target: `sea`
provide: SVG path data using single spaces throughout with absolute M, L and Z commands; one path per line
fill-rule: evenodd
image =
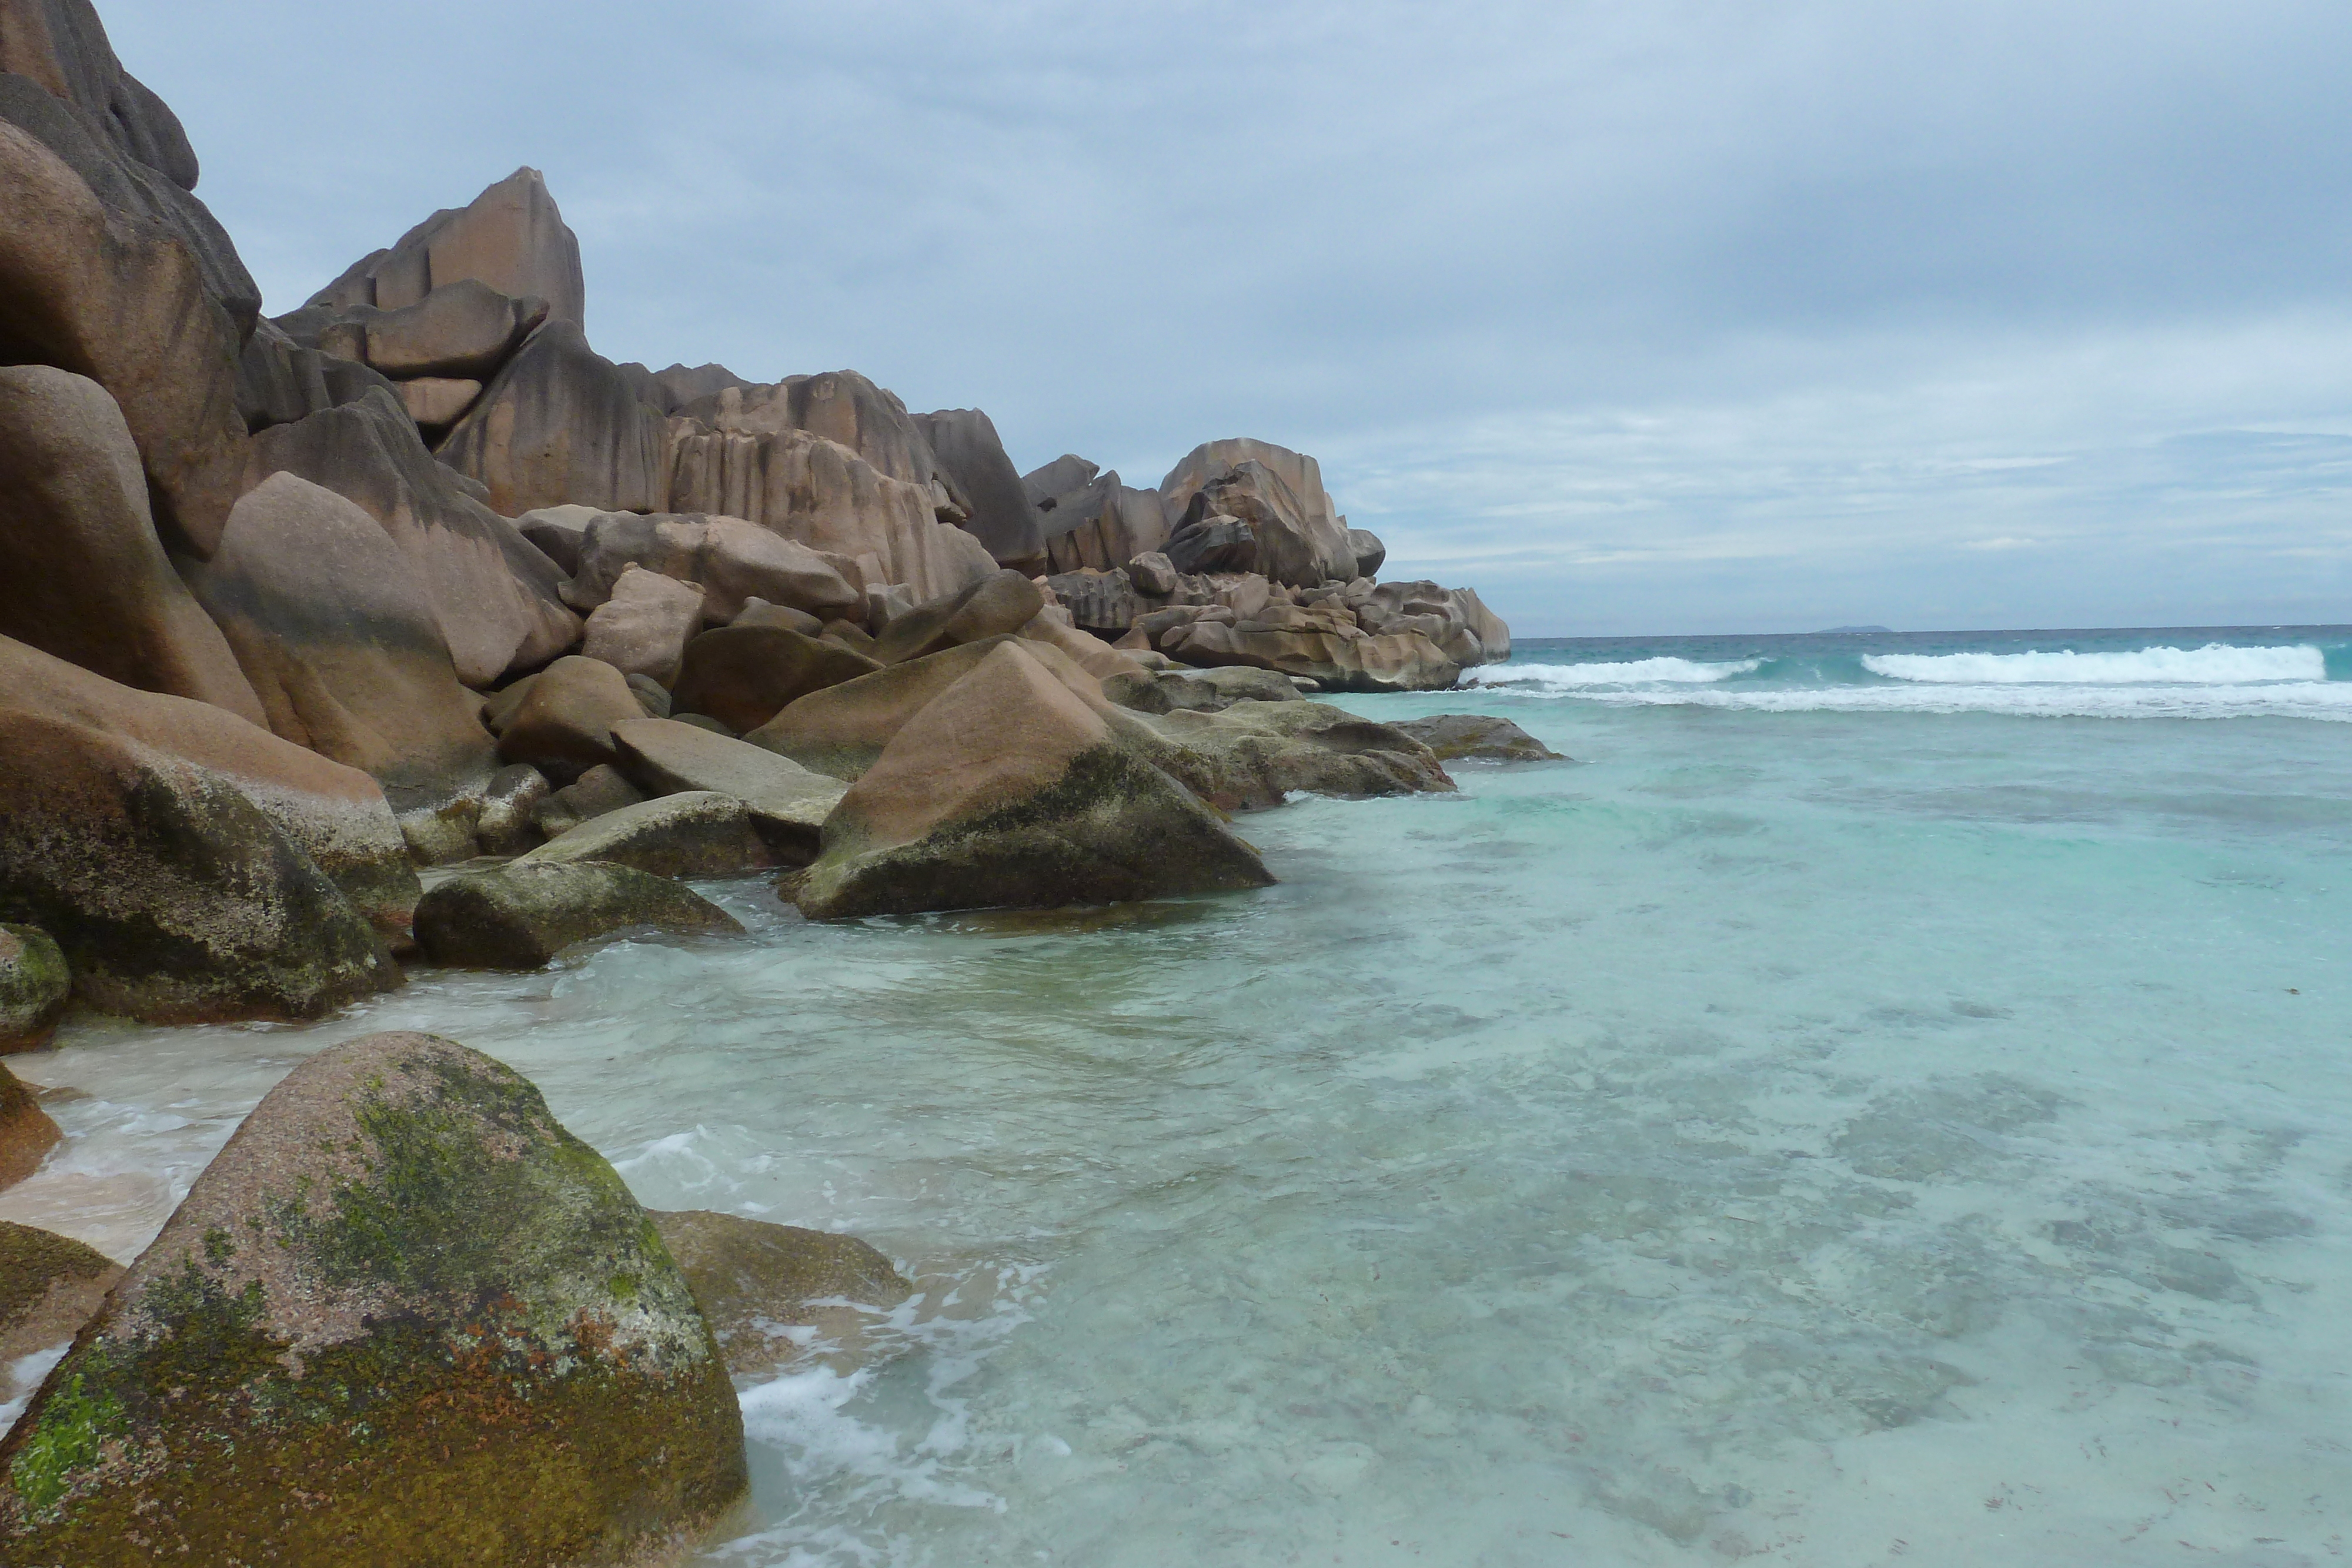
M 2352 1543 L 2352 627 L 1532 640 L 1454 693 L 1340 699 L 1376 719 L 1475 710 L 1510 717 L 1571 761 L 1454 767 L 1458 794 L 1367 801 L 1305 798 L 1237 823 L 1282 880 L 1263 893 L 1097 909 L 804 924 L 760 880 L 708 884 L 751 929 L 748 938 L 614 941 L 521 977 L 421 972 L 406 989 L 318 1025 L 172 1030 L 76 1020 L 54 1052 L 16 1059 L 70 1140 L 0 1211 L 133 1257 L 256 1100 L 308 1052 L 375 1029 L 430 1029 L 511 1062 L 653 1207 L 710 1208 L 859 1234 L 893 1257 L 919 1294 L 742 1392 L 755 1496 L 700 1561 L 751 1568 L 1009 1564 L 1912 1565 L 2335 1564 Z

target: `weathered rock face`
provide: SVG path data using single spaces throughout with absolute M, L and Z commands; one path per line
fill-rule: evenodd
M 1486 608 L 1473 589 L 1445 590 L 1431 580 L 1381 582 L 1356 601 L 1354 615 L 1366 631 L 1380 633 L 1412 631 L 1420 632 L 1456 663 L 1466 666 L 1507 660 L 1511 651 L 1508 626 Z
M 705 598 L 701 588 L 631 564 L 623 572 L 607 599 L 588 615 L 583 655 L 612 664 L 627 674 L 645 675 L 666 689 L 677 680 L 688 643 L 702 629 Z
M 778 864 L 805 865 L 817 852 L 822 822 L 846 789 L 843 781 L 813 771 L 757 745 L 711 733 L 678 721 L 649 717 L 614 726 L 613 735 L 629 777 L 639 788 L 655 796 L 670 796 L 689 791 L 713 791 L 740 802 Z
M 877 668 L 877 663 L 839 645 L 776 626 L 734 625 L 705 632 L 689 643 L 673 695 L 678 709 L 709 715 L 740 733 L 762 726 L 786 706 L 809 693 L 852 680 Z
M 546 777 L 526 764 L 501 768 L 485 787 L 476 825 L 479 852 L 493 855 L 513 855 L 524 852 L 540 841 L 534 819 L 538 809 L 552 792 Z
M 887 1309 L 903 1302 L 915 1290 L 877 1249 L 852 1236 L 783 1226 L 710 1211 L 652 1212 L 650 1216 L 716 1335 L 730 1371 L 741 1375 L 771 1371 L 799 1357 L 800 1346 L 785 1329 L 814 1326 L 825 1339 L 852 1347 L 862 1338 L 867 1317 L 857 1306 Z
M 35 129 L 0 123 L 0 187 L 9 191 L 8 222 L 0 225 L 0 363 L 51 365 L 97 381 L 117 401 L 137 445 L 166 538 L 208 553 L 243 481 L 247 427 L 237 404 L 236 365 L 259 298 L 225 236 L 195 199 L 136 159 L 115 157 L 68 114 L 45 111 L 66 103 L 26 84 L 0 93 L 8 118 L 35 120 Z M 41 34 L 60 16 L 79 11 L 102 49 L 103 37 L 85 6 L 18 0 L 0 46 L 13 63 L 40 78 Z M 170 112 L 147 94 L 144 100 L 166 120 Z M 0 87 L 25 79 L 0 76 Z
M 827 819 L 820 859 L 793 883 L 792 898 L 811 919 L 992 906 L 1045 907 L 1265 886 L 1272 881 L 1253 852 L 1189 791 L 1125 746 L 1105 720 L 1017 640 L 993 647 L 972 671 L 908 720 Z
M 1176 592 L 1180 585 L 1180 578 L 1171 561 L 1163 552 L 1153 550 L 1140 554 L 1128 563 L 1126 571 L 1134 591 L 1150 599 L 1165 599 Z
M 425 451 L 413 423 L 393 395 L 376 389 L 352 402 L 265 431 L 253 440 L 257 480 L 281 469 L 343 496 L 374 518 L 410 560 L 433 610 L 461 683 L 486 687 L 509 671 L 536 668 L 574 643 L 580 635 L 580 622 L 558 597 L 563 574 L 509 521 L 467 493 L 458 478 Z
M 578 326 L 558 316 L 537 329 L 496 375 L 467 414 L 437 448 L 438 459 L 487 486 L 490 507 L 509 517 L 567 503 L 608 510 L 660 511 L 667 502 L 666 423 L 658 411 L 641 402 L 614 364 L 591 350 Z
M 1145 612 L 1126 570 L 1100 571 L 1088 570 L 1049 576 L 1045 585 L 1069 612 L 1074 626 L 1098 635 L 1118 636 L 1132 627 L 1137 617 Z M 1165 557 L 1155 557 L 1164 564 Z
M 1280 702 L 1301 700 L 1298 690 L 1288 676 L 1254 667 L 1239 666 L 1187 673 L 1145 671 L 1104 680 L 1103 695 L 1114 705 L 1144 714 L 1164 714 L 1175 711 L 1220 712 L 1243 700 Z
M 612 737 L 614 725 L 643 716 L 643 710 L 620 671 L 600 660 L 573 655 L 559 659 L 533 679 L 499 728 L 498 753 L 504 761 L 531 765 L 557 782 L 567 784 L 593 767 L 618 760 Z
M 1133 715 L 1131 719 L 1163 739 L 1169 749 L 1144 748 L 1156 763 L 1211 804 L 1228 811 L 1271 809 L 1294 790 L 1348 799 L 1453 790 L 1454 785 L 1428 747 L 1395 727 L 1360 718 L 1325 704 L 1309 701 L 1259 702 L 1244 700 L 1218 712 L 1173 710 L 1164 716 Z
M 712 790 L 672 794 L 623 808 L 587 821 L 523 856 L 518 864 L 596 862 L 617 864 L 670 879 L 727 877 L 775 867 L 779 862 L 756 828 L 743 801 Z
M 1108 570 L 1123 567 L 1139 555 L 1162 549 L 1171 532 L 1159 493 L 1126 486 L 1116 470 L 1102 474 L 1079 489 L 1059 496 L 1052 510 L 1042 515 L 1051 570 L 1058 573 L 1087 570 Z
M 565 225 L 539 171 L 524 168 L 487 189 L 466 208 L 439 210 L 388 249 L 365 256 L 308 303 L 339 309 L 362 305 L 391 310 L 416 304 L 447 285 L 471 278 L 512 299 L 543 299 L 553 320 L 584 326 L 584 282 L 576 236 Z
M 77 994 L 101 1009 L 158 1023 L 317 1016 L 365 994 L 398 986 L 401 975 L 375 932 L 320 870 L 224 776 L 92 728 L 26 712 L 0 710 L 0 749 L 12 762 L 0 775 L 0 816 L 10 827 L 0 838 L 0 917 L 39 925 L 56 938 L 72 968 Z
M 36 1563 L 641 1563 L 679 1552 L 746 1488 L 740 1413 L 716 1343 L 652 1224 L 607 1163 L 554 1122 L 536 1088 L 496 1061 L 445 1039 L 374 1034 L 310 1057 L 269 1093 L 205 1173 L 0 1448 L 0 1535 L 11 1562 Z
M 237 360 L 236 381 L 237 406 L 249 432 L 257 432 L 355 401 L 378 387 L 406 403 L 404 389 L 365 365 L 328 356 L 297 342 L 277 324 L 266 319 L 258 322 Z
M 1246 521 L 1223 514 L 1209 514 L 1181 521 L 1166 540 L 1162 550 L 1177 572 L 1185 575 L 1217 573 L 1248 573 L 1257 571 L 1259 557 L 1255 532 Z
M 61 1132 L 39 1106 L 29 1091 L 4 1066 L 0 1066 L 0 1189 L 13 1185 L 34 1173 L 48 1151 L 61 1140 Z M 0 1282 L 0 1292 L 5 1292 L 7 1286 Z
M 1349 546 L 1354 557 L 1355 570 L 1348 575 L 1350 580 L 1356 578 L 1373 579 L 1385 561 L 1386 547 L 1378 535 L 1369 530 L 1352 528 L 1347 531 Z
M 550 559 L 568 579 L 578 571 L 581 548 L 588 525 L 596 518 L 607 515 L 587 506 L 567 505 L 529 511 L 514 520 L 525 538 Z
M 679 415 L 718 431 L 732 434 L 773 435 L 796 431 L 835 443 L 854 453 L 880 475 L 921 487 L 937 506 L 968 515 L 969 511 L 953 494 L 921 427 L 897 396 L 856 371 L 844 371 L 792 377 L 773 385 L 730 386 L 680 407 Z
M 1486 715 L 1442 715 L 1398 721 L 1393 727 L 1427 746 L 1441 761 L 1470 760 L 1499 762 L 1568 761 L 1512 721 Z
M 106 1292 L 123 1275 L 123 1270 L 97 1250 L 63 1236 L 8 1221 L 0 1221 L 0 1401 L 30 1395 L 31 1387 L 12 1385 L 7 1369 L 17 1359 L 66 1343 L 97 1313 Z
M 1073 454 L 1066 454 L 1023 476 L 1024 489 L 1041 514 L 1057 509 L 1061 499 L 1087 488 L 1101 472 L 1099 465 Z
M 567 601 L 587 611 L 602 603 L 631 564 L 702 588 L 704 621 L 714 625 L 732 624 L 752 598 L 801 610 L 823 621 L 863 611 L 864 595 L 842 569 L 847 563 L 738 517 L 670 514 L 593 513 L 579 533 Z
M 890 622 L 876 639 L 876 658 L 886 664 L 902 663 L 954 646 L 1015 632 L 1034 620 L 1045 607 L 1045 597 L 1034 581 L 1014 570 L 1003 570 L 954 594 L 923 603 Z
M 567 946 L 641 926 L 684 935 L 740 934 L 741 926 L 733 918 L 685 886 L 632 867 L 601 862 L 535 862 L 524 860 L 490 872 L 457 875 L 430 890 L 420 903 L 416 917 L 416 939 L 435 963 L 469 968 L 527 970 L 543 967 Z
M 910 717 L 974 669 L 1004 639 L 988 639 L 891 666 L 798 699 L 743 737 L 745 742 L 837 779 L 854 780 L 873 764 L 889 740 Z
M 585 771 L 573 782 L 551 793 L 533 812 L 533 824 L 550 840 L 572 831 L 582 823 L 644 801 L 648 797 L 613 765 L 601 764 Z
M 31 925 L 0 925 L 0 1054 L 37 1050 L 47 1043 L 52 1036 L 70 995 L 71 975 L 62 952 L 47 933 Z
M 1284 605 L 1261 609 L 1258 619 L 1225 622 L 1205 619 L 1192 621 L 1178 636 L 1162 641 L 1162 650 L 1186 663 L 1203 666 L 1250 665 L 1316 680 L 1327 689 L 1371 692 L 1450 689 L 1459 678 L 1461 667 L 1418 630 L 1409 629 L 1369 636 L 1342 615 Z
M 917 417 L 917 424 L 933 452 L 940 471 L 971 509 L 964 526 L 1000 564 L 1027 569 L 1042 564 L 1046 551 L 1042 520 L 987 413 L 975 409 L 940 411 Z
M 1357 557 L 1343 522 L 1331 512 L 1328 497 L 1321 494 L 1319 476 L 1312 472 L 1313 460 L 1269 447 L 1276 462 L 1244 457 L 1202 479 L 1192 494 L 1171 540 L 1170 558 L 1182 567 L 1187 555 L 1199 553 L 1187 531 L 1213 517 L 1232 517 L 1246 524 L 1255 542 L 1255 559 L 1249 568 L 1277 583 L 1309 588 L 1328 580 L 1346 581 L 1356 574 Z M 1317 499 L 1299 494 L 1286 478 L 1286 472 L 1314 485 Z
M 415 303 L 392 310 L 359 303 L 333 310 L 317 306 L 279 319 L 278 324 L 299 343 L 341 359 L 361 362 L 398 382 L 422 378 L 457 378 L 479 382 L 493 374 L 549 313 L 544 298 L 516 299 L 467 277 L 438 287 Z
M 0 632 L 129 685 L 195 698 L 259 723 L 263 711 L 225 641 L 175 573 L 154 531 L 138 450 L 115 401 L 92 380 L 43 365 L 0 367 L 0 482 L 7 499 L 0 513 L 0 549 L 9 570 L 0 573 Z
M 227 779 L 390 940 L 404 935 L 419 892 L 400 828 L 380 786 L 364 772 L 340 765 L 208 704 L 128 688 L 33 649 L 0 638 L 0 708 L 19 708 L 90 728 L 188 762 Z
M 91 133 L 104 140 L 118 155 L 139 162 L 184 190 L 192 192 L 198 183 L 199 162 L 176 116 L 150 90 L 122 68 L 89 0 L 13 0 L 0 17 L 0 71 L 21 75 L 68 107 Z
M 288 473 L 274 475 L 236 504 L 214 559 L 191 570 L 191 585 L 236 652 L 277 736 L 374 776 L 398 811 L 436 806 L 481 784 L 497 767 L 493 744 L 478 719 L 478 699 L 460 683 L 438 620 L 410 559 L 373 517 L 341 497 Z

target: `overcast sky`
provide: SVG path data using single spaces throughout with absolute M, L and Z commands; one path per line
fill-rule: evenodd
M 583 246 L 591 340 L 614 360 L 720 361 L 753 378 L 855 367 L 922 408 L 983 406 L 1024 469 L 1074 450 L 1150 486 L 1199 440 L 1250 434 L 1316 454 L 1340 507 L 1390 541 L 1390 571 L 1475 584 L 1523 635 L 1799 630 L 1864 622 L 1905 629 L 2352 622 L 2352 5 L 2313 4 L 1676 0 L 1169 4 L 514 0 L 100 0 L 119 52 L 184 118 L 205 166 L 201 188 L 279 312 L 423 217 L 527 163 L 541 168 Z

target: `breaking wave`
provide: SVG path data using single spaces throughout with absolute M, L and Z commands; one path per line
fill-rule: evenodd
M 2213 642 L 2197 649 L 2154 647 L 2134 652 L 2030 652 L 2019 653 L 1865 654 L 1860 664 L 1872 674 L 1903 681 L 1945 685 L 2242 685 L 2284 682 L 2326 682 L 2326 674 L 2324 652 L 2310 646 L 2240 647 Z
M 1710 664 L 1668 656 L 1630 662 L 1563 664 L 1516 664 L 1488 666 L 1465 674 L 1464 685 L 1564 691 L 1598 687 L 1711 684 L 1756 672 L 1763 662 L 1759 658 Z

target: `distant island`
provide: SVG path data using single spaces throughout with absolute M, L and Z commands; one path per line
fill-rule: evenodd
M 1848 625 L 1830 628 L 1814 634 L 1828 635 L 1892 634 L 1892 629 L 1882 625 Z

